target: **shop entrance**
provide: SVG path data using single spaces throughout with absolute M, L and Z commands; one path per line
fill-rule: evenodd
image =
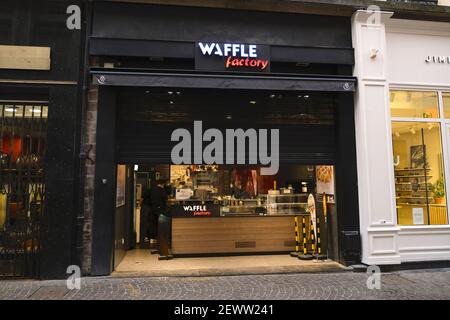
M 119 91 L 116 128 L 117 160 L 117 174 L 114 267 L 121 270 L 129 257 L 145 261 L 173 258 L 274 254 L 288 256 L 292 252 L 314 254 L 338 260 L 338 216 L 335 201 L 336 197 L 335 168 L 337 143 L 336 114 L 337 98 L 335 94 L 324 92 L 292 91 L 188 89 L 176 87 L 125 89 Z M 172 141 L 172 133 L 181 128 L 193 132 L 190 143 L 193 161 L 201 151 L 202 161 L 206 157 L 207 149 L 213 139 L 204 139 L 209 129 L 223 132 L 222 151 L 219 147 L 211 153 L 223 163 L 209 165 L 205 163 L 174 165 L 171 158 L 178 141 Z M 262 169 L 271 166 L 254 163 L 258 149 L 253 147 L 255 143 L 261 146 L 262 138 L 258 134 L 252 142 L 251 129 L 258 133 L 267 129 L 269 151 L 273 153 L 278 149 L 278 159 L 272 159 L 277 172 L 271 175 L 262 175 Z M 243 129 L 249 135 L 245 137 L 245 149 L 239 151 L 237 138 L 234 163 L 227 163 L 227 130 Z M 309 197 L 315 200 L 317 223 L 312 224 Z M 271 145 L 270 130 L 278 130 L 279 134 L 276 147 Z M 200 120 L 203 130 L 199 133 L 196 126 Z M 157 256 L 151 257 L 151 250 L 158 250 Z M 202 147 L 196 150 L 198 139 Z M 243 150 L 245 155 L 238 159 Z
M 174 273 L 191 274 L 199 269 L 215 272 L 233 272 L 232 268 L 223 267 L 231 262 L 242 271 L 261 270 L 265 272 L 286 268 L 294 273 L 313 266 L 310 262 L 298 261 L 296 255 L 306 258 L 313 253 L 309 260 L 319 259 L 327 261 L 318 268 L 340 268 L 330 260 L 336 257 L 337 212 L 334 197 L 334 166 L 294 165 L 283 165 L 275 176 L 260 176 L 260 168 L 253 166 L 187 165 L 161 165 L 138 165 L 130 167 L 131 174 L 127 173 L 127 166 L 118 165 L 116 212 L 118 216 L 131 211 L 131 217 L 118 219 L 126 227 L 131 227 L 130 233 L 136 241 L 124 249 L 122 238 L 127 233 L 116 227 L 115 271 L 119 274 L 125 272 L 144 272 L 154 274 Z M 316 207 L 317 221 L 314 229 L 308 204 L 309 197 L 317 199 Z M 126 194 L 131 194 L 129 210 L 120 208 L 127 208 Z M 127 185 L 135 192 L 126 192 Z M 175 257 L 173 261 L 159 261 Z M 125 181 L 128 175 L 130 182 Z
M 308 216 L 307 202 L 311 193 L 320 223 L 324 223 L 322 205 L 324 192 L 327 203 L 334 206 L 327 211 L 333 227 L 321 233 L 322 253 L 326 253 L 323 245 L 326 237 L 328 257 L 343 263 L 359 260 L 359 251 L 344 231 L 353 230 L 358 223 L 356 171 L 354 142 L 353 109 L 351 94 L 338 92 L 347 86 L 326 85 L 336 91 L 310 90 L 284 90 L 278 85 L 272 90 L 268 83 L 281 84 L 275 78 L 261 84 L 266 89 L 258 89 L 250 77 L 236 79 L 244 82 L 235 85 L 250 89 L 219 89 L 208 87 L 203 77 L 195 88 L 196 76 L 188 86 L 185 78 L 174 78 L 180 86 L 138 87 L 100 86 L 97 136 L 96 183 L 94 211 L 96 216 L 93 235 L 92 274 L 108 274 L 118 267 L 128 251 L 140 247 L 142 238 L 142 221 L 137 227 L 135 207 L 142 203 L 136 196 L 146 184 L 152 188 L 151 174 L 155 176 L 153 187 L 159 183 L 169 189 L 167 201 L 166 241 L 158 240 L 158 246 L 165 245 L 167 250 L 160 254 L 164 258 L 171 257 L 202 256 L 262 254 L 285 254 L 300 249 L 303 238 L 295 238 L 295 216 L 298 216 L 297 225 L 303 224 L 301 215 Z M 240 130 L 244 137 L 243 148 L 239 149 L 238 138 L 233 139 L 235 151 L 231 159 L 227 158 L 227 130 Z M 208 146 L 219 136 L 225 137 L 210 155 L 220 162 L 206 164 Z M 174 164 L 172 157 L 174 149 L 183 157 L 187 149 L 193 164 Z M 181 151 L 175 147 L 180 144 L 179 129 L 191 136 L 190 147 Z M 333 192 L 320 191 L 317 181 L 318 172 L 327 172 L 325 179 Z M 306 80 L 279 79 L 291 88 L 308 86 Z M 277 169 L 274 174 L 265 176 L 261 173 L 270 166 Z M 137 189 L 133 180 L 148 179 Z M 215 230 L 221 230 L 231 238 L 226 241 Z M 271 139 L 275 129 L 279 133 L 274 145 Z M 260 150 L 266 151 L 266 162 L 262 161 Z M 227 86 L 233 87 L 234 83 L 228 75 Z M 215 132 L 214 138 L 204 136 L 208 132 Z M 269 158 L 275 150 L 279 151 L 276 158 Z M 109 237 L 114 240 L 110 245 L 104 241 Z M 108 76 L 111 84 L 115 84 L 114 76 Z M 249 195 L 237 198 L 235 192 Z M 308 228 L 306 238 L 312 238 Z M 313 234 L 318 241 L 317 228 Z M 309 218 L 304 222 L 309 229 Z M 343 243 L 350 249 L 343 250 Z M 129 78 L 117 78 L 120 82 Z M 116 183 L 122 181 L 122 189 Z M 307 252 L 312 253 L 310 243 Z M 196 129 L 201 121 L 201 130 Z

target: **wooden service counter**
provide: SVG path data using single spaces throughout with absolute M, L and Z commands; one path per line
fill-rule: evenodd
M 247 215 L 241 215 L 237 216 L 201 217 L 194 218 L 172 217 L 172 254 L 204 254 L 237 253 L 278 252 L 289 252 L 295 250 L 295 227 L 294 216 L 269 216 Z

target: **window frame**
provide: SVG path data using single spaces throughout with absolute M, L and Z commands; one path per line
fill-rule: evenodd
M 450 118 L 445 119 L 444 109 L 443 94 L 447 94 L 450 93 L 450 89 L 439 89 L 410 87 L 398 87 L 394 86 L 389 88 L 389 96 L 392 91 L 432 92 L 437 93 L 437 99 L 439 116 L 438 118 L 394 117 L 391 116 L 391 104 L 389 98 L 389 130 L 391 145 L 390 143 L 391 152 L 393 151 L 392 128 L 392 122 L 405 122 L 428 123 L 438 123 L 440 126 L 440 133 L 444 174 L 446 195 L 445 200 L 447 216 L 447 224 L 437 225 L 428 224 L 420 225 L 400 225 L 398 219 L 398 215 L 395 213 L 395 224 L 397 227 L 418 228 L 443 227 L 449 227 L 450 225 L 449 203 L 450 203 L 449 197 L 450 191 L 450 151 L 449 147 L 450 141 Z M 393 206 L 395 209 L 397 205 L 396 194 L 395 179 L 394 175 L 391 184 L 393 192 L 394 190 L 393 199 Z

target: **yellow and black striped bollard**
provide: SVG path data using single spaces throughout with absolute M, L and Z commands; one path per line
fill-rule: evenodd
M 303 250 L 302 254 L 299 254 L 298 257 L 299 259 L 304 260 L 310 260 L 314 257 L 312 255 L 308 254 L 308 240 L 307 233 L 306 218 L 304 217 L 302 217 L 302 247 L 303 245 L 302 252 Z
M 318 216 L 317 221 L 317 254 L 313 256 L 318 259 L 323 260 L 327 258 L 326 255 L 323 255 L 322 252 L 321 236 L 320 219 Z
M 299 253 L 299 241 L 300 243 L 299 234 L 299 229 L 298 216 L 296 216 L 294 217 L 295 229 L 295 251 L 290 253 L 290 256 L 294 257 L 298 257 Z

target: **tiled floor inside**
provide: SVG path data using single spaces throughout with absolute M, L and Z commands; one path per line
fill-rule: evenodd
M 151 255 L 150 250 L 142 249 L 128 251 L 125 257 L 115 270 L 112 276 L 128 276 L 133 274 L 155 276 L 194 276 L 250 274 L 287 273 L 310 272 L 336 272 L 348 270 L 345 267 L 331 260 L 309 260 L 305 261 L 292 257 L 288 254 L 268 255 L 249 255 L 217 257 L 189 257 L 175 258 L 171 260 L 158 260 L 158 254 Z

